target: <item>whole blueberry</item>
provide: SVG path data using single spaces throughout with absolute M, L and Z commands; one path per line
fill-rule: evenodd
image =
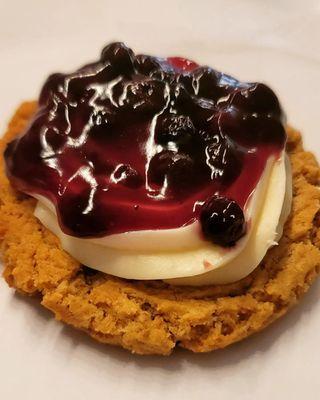
M 254 148 L 258 145 L 270 143 L 270 144 L 283 145 L 286 139 L 286 132 L 281 119 L 271 114 L 248 114 L 244 113 L 240 110 L 233 107 L 230 107 L 221 113 L 219 121 L 220 123 L 220 128 L 223 135 L 229 138 L 234 142 L 248 148 Z
M 213 100 L 191 95 L 182 84 L 177 84 L 175 88 L 174 99 L 174 107 L 179 113 L 187 115 L 192 115 L 192 119 L 199 126 L 207 123 L 213 116 L 216 111 L 216 107 Z
M 278 99 L 274 92 L 267 86 L 261 83 L 254 83 L 245 89 L 236 91 L 231 100 L 230 104 L 240 110 L 247 113 L 266 114 L 271 114 L 278 117 L 282 115 L 281 107 Z
M 51 98 L 53 93 L 55 93 L 60 90 L 62 91 L 64 84 L 65 75 L 64 75 L 60 73 L 54 73 L 49 76 L 44 84 L 40 93 L 39 100 L 39 104 L 41 105 L 45 105 Z
M 127 85 L 124 89 L 125 97 L 123 100 L 123 105 L 128 108 L 132 111 L 153 112 L 161 110 L 165 104 L 165 87 L 164 83 L 156 80 L 148 79 L 144 79 L 144 80 L 133 82 Z
M 118 70 L 119 74 L 134 73 L 134 55 L 133 51 L 129 48 L 122 42 L 115 42 L 108 45 L 102 50 L 101 57 L 101 61 L 105 62 L 109 62 L 114 68 Z
M 149 165 L 149 178 L 151 182 L 160 186 L 164 185 L 165 179 L 167 180 L 168 189 L 172 192 L 179 193 L 186 190 L 187 188 L 192 186 L 195 172 L 195 164 L 193 159 L 185 153 L 178 153 L 167 150 L 163 150 L 152 158 Z
M 156 127 L 156 132 L 155 136 L 156 142 L 162 144 L 166 144 L 169 142 L 174 142 L 178 144 L 186 143 L 190 141 L 195 132 L 195 128 L 189 116 L 181 115 L 176 115 L 174 114 L 166 116 L 161 120 L 159 122 Z
M 155 57 L 153 57 L 145 55 L 138 55 L 135 57 L 134 64 L 135 68 L 138 73 L 145 75 L 149 75 L 153 72 L 161 69 L 161 66 L 159 60 Z
M 229 144 L 224 140 L 219 141 L 207 143 L 206 150 L 206 154 L 207 158 L 206 162 L 211 171 L 211 179 L 215 180 L 219 182 L 224 185 L 228 185 L 237 178 L 241 171 L 242 167 L 242 153 L 238 152 Z
M 196 87 L 194 77 L 192 73 L 186 72 L 184 73 L 177 74 L 177 78 L 176 79 L 178 83 L 182 84 L 187 91 L 192 94 L 195 94 L 195 91 Z
M 197 95 L 202 97 L 211 99 L 216 101 L 225 94 L 225 90 L 220 86 L 219 87 L 219 82 L 220 74 L 216 71 L 209 67 L 198 67 L 192 74 L 194 78 L 194 85 Z
M 215 244 L 225 247 L 229 247 L 234 245 L 238 239 L 239 239 L 245 234 L 245 220 L 243 212 L 240 206 L 235 201 L 222 196 L 215 195 L 206 202 L 202 209 L 200 216 L 200 220 L 203 234 L 209 240 Z

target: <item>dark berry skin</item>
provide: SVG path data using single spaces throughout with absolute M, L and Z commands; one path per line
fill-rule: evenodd
M 194 79 L 194 76 L 190 73 L 182 73 L 177 76 L 177 83 L 182 84 L 189 93 L 193 95 L 194 94 L 196 94 L 196 90 L 195 92 L 196 87 Z
M 51 75 L 47 78 L 47 79 L 40 93 L 39 100 L 39 104 L 43 105 L 45 104 L 51 99 L 52 93 L 57 93 L 59 90 L 62 86 L 63 88 L 65 75 L 64 75 L 60 73 L 56 73 Z
M 221 97 L 226 94 L 226 90 L 218 85 L 220 74 L 209 67 L 200 67 L 193 71 L 194 85 L 196 90 L 196 94 L 202 97 L 211 99 L 215 101 Z
M 237 91 L 232 97 L 230 104 L 235 107 L 243 110 L 248 113 L 252 113 L 271 114 L 279 117 L 282 113 L 280 105 L 278 100 L 276 96 L 272 90 L 268 87 L 261 83 L 256 84 L 252 84 L 249 88 Z
M 118 166 L 113 175 L 115 181 L 124 185 L 131 188 L 137 188 L 143 184 L 143 180 L 141 176 L 138 173 L 138 172 L 128 165 L 124 164 Z
M 101 61 L 110 63 L 116 71 L 116 69 L 121 73 L 132 73 L 134 69 L 134 55 L 133 51 L 126 46 L 120 42 L 116 42 L 108 45 L 102 50 L 101 57 Z
M 170 190 L 174 192 L 179 192 L 187 188 L 191 184 L 194 177 L 194 161 L 187 154 L 172 152 L 174 151 L 165 150 L 156 154 L 151 160 L 149 166 L 149 177 L 151 182 L 159 186 L 163 185 L 166 178 Z
M 232 146 L 224 141 L 220 139 L 222 141 L 218 142 L 208 143 L 206 150 L 207 158 L 207 165 L 210 167 L 212 180 L 215 179 L 223 185 L 227 185 L 234 181 L 241 172 L 242 164 L 241 153 L 237 153 L 232 147 Z
M 259 117 L 255 114 L 250 113 L 246 114 L 241 113 L 232 107 L 231 107 L 220 113 L 220 128 L 222 133 L 234 142 L 246 147 L 253 148 L 260 144 L 275 144 L 279 146 L 283 146 L 286 139 L 286 133 L 282 122 L 275 116 L 267 114 L 258 115 Z
M 162 144 L 166 144 L 169 142 L 174 142 L 178 144 L 186 143 L 190 141 L 195 133 L 195 128 L 190 118 L 190 117 L 182 115 L 170 115 L 164 117 L 157 125 L 156 130 L 156 134 L 155 138 L 156 142 Z
M 192 116 L 193 121 L 200 127 L 208 122 L 213 116 L 216 110 L 214 102 L 212 100 L 198 97 L 192 95 L 187 91 L 185 87 L 180 84 L 178 84 L 175 89 L 175 107 L 179 113 L 188 115 Z
M 145 55 L 137 55 L 135 59 L 134 64 L 136 71 L 144 75 L 151 75 L 152 73 L 153 72 L 161 69 L 161 66 L 159 61 L 156 57 L 152 57 Z
M 239 239 L 245 234 L 245 220 L 243 211 L 238 204 L 234 201 L 225 197 L 219 196 L 213 196 L 210 200 L 206 202 L 202 209 L 200 216 L 202 231 L 205 237 L 213 243 L 225 247 L 233 246 L 236 242 Z
M 124 101 L 124 105 L 134 111 L 147 112 L 145 113 L 160 111 L 165 104 L 165 99 L 164 92 L 165 86 L 163 82 L 155 80 L 143 80 L 128 84 L 124 90 L 126 90 L 126 96 Z
M 154 155 L 150 161 L 149 166 L 148 174 L 149 176 L 149 180 L 153 183 L 157 185 L 162 186 L 165 178 L 169 170 L 169 169 L 173 162 L 173 158 L 176 154 L 172 151 L 166 150 L 168 151 L 163 151 L 158 153 Z
M 162 69 L 158 69 L 151 72 L 150 75 L 153 79 L 157 79 L 158 80 L 167 82 L 171 85 L 175 83 L 178 79 L 177 74 L 173 73 L 175 72 L 171 70 Z

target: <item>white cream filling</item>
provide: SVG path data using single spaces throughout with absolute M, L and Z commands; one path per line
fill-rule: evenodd
M 269 159 L 259 183 L 245 208 L 246 219 L 250 221 L 246 235 L 238 241 L 237 245 L 230 249 L 226 249 L 208 242 L 201 238 L 199 231 L 200 227 L 198 222 L 179 229 L 130 232 L 92 239 L 81 239 L 62 233 L 52 203 L 42 197 L 38 197 L 39 201 L 35 211 L 35 216 L 51 231 L 59 237 L 63 248 L 76 259 L 83 264 L 106 273 L 124 278 L 145 280 L 156 279 L 164 279 L 173 284 L 190 285 L 202 285 L 234 282 L 248 275 L 259 264 L 269 247 L 275 244 L 282 232 L 283 225 L 290 211 L 291 205 L 291 174 L 283 152 L 280 160 Z
M 282 235 L 284 224 L 290 214 L 292 199 L 292 183 L 290 162 L 287 156 L 284 161 L 279 165 L 275 165 L 273 169 L 265 196 L 265 201 L 258 219 L 252 231 L 246 246 L 238 256 L 222 266 L 200 275 L 190 277 L 167 280 L 168 283 L 179 285 L 190 285 L 199 286 L 211 284 L 225 284 L 235 282 L 246 277 L 259 265 L 269 248 L 277 244 Z

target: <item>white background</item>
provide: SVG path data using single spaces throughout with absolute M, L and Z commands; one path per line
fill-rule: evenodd
M 13 110 L 22 100 L 35 98 L 44 79 L 50 72 L 70 70 L 96 57 L 103 45 L 115 39 L 124 41 L 135 50 L 160 55 L 183 55 L 233 74 L 241 79 L 265 81 L 277 91 L 291 123 L 304 131 L 306 146 L 320 156 L 320 1 L 279 0 L 159 1 L 35 0 L 0 0 L 0 127 L 2 132 Z M 0 286 L 0 399 L 50 400 L 55 399 L 79 400 L 101 398 L 116 399 L 240 399 L 309 399 L 320 399 L 319 367 L 320 363 L 319 339 L 320 323 L 319 281 L 310 291 L 296 308 L 280 321 L 260 334 L 227 349 L 210 354 L 196 355 L 180 350 L 168 358 L 134 356 L 123 350 L 97 344 L 83 334 L 54 321 L 50 313 L 40 307 L 37 300 L 25 298 L 15 293 L 1 279 Z

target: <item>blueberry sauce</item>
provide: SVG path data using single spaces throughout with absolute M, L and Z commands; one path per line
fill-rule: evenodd
M 286 138 L 283 114 L 277 98 L 270 88 L 260 83 L 244 83 L 208 67 L 204 67 L 184 58 L 160 58 L 135 54 L 122 43 L 112 43 L 104 48 L 99 61 L 87 65 L 70 74 L 53 74 L 46 81 L 40 94 L 38 110 L 27 128 L 21 136 L 9 143 L 5 151 L 6 171 L 11 182 L 18 190 L 33 195 L 41 195 L 54 202 L 61 228 L 65 233 L 80 237 L 95 237 L 137 230 L 179 228 L 200 219 L 205 238 L 224 246 L 232 246 L 245 231 L 244 206 L 259 180 L 269 157 L 278 156 L 284 147 Z

